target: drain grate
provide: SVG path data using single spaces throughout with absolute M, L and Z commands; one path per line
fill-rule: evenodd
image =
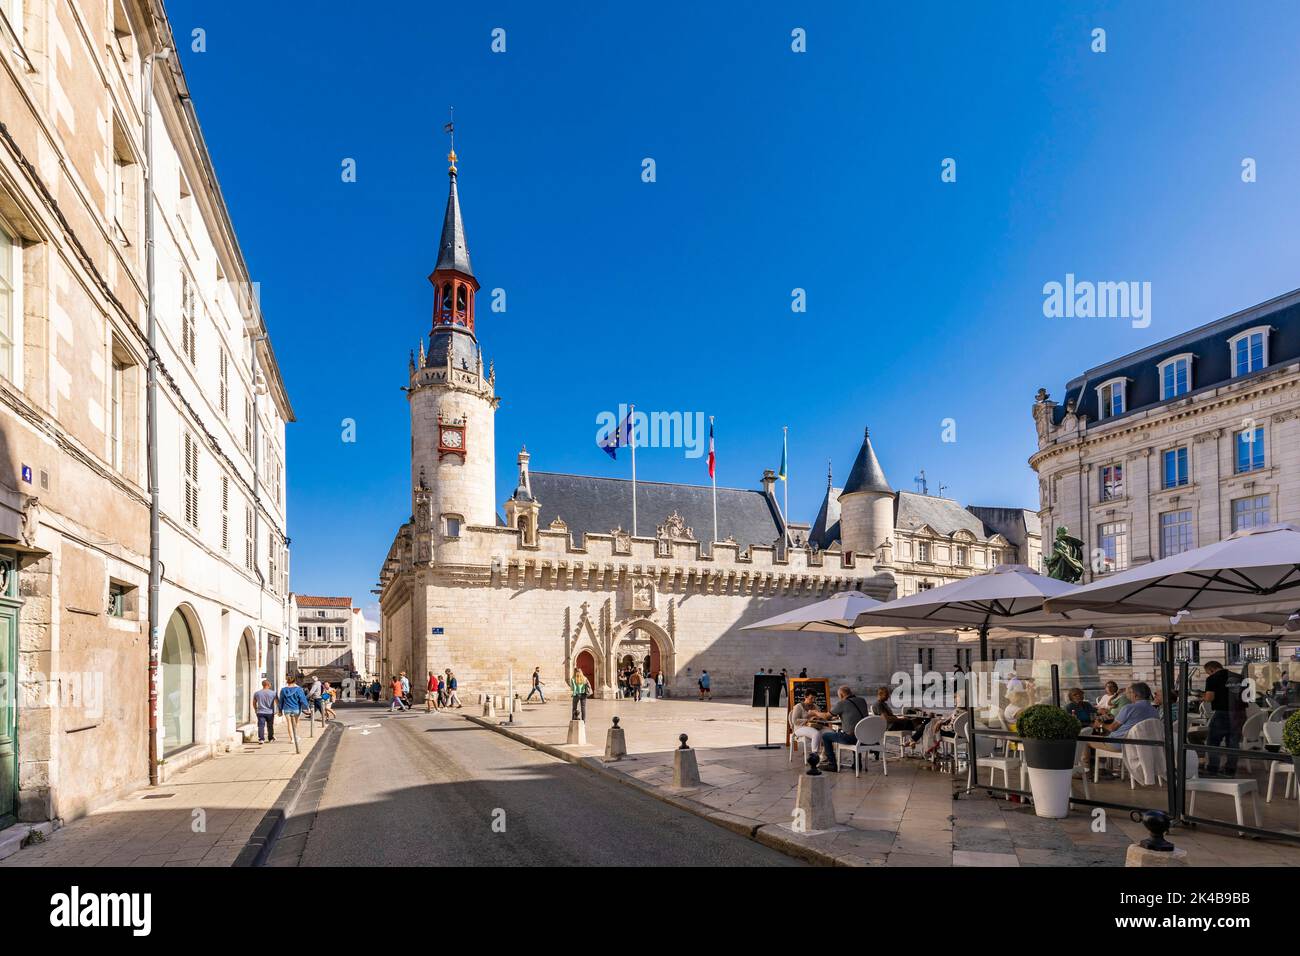
M 141 798 L 145 800 L 162 799 L 169 798 L 175 796 L 175 792 L 171 793 L 148 794 Z

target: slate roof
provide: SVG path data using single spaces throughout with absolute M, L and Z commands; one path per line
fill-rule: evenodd
M 977 517 L 953 499 L 900 491 L 895 499 L 895 528 L 912 531 L 928 526 L 941 535 L 950 535 L 960 529 L 966 529 L 981 540 L 988 536 L 984 523 Z
M 842 490 L 829 486 L 809 535 L 808 542 L 825 551 L 840 539 L 840 508 L 839 497 Z
M 1065 415 L 1067 402 L 1074 399 L 1077 409 L 1094 422 L 1100 418 L 1097 386 L 1113 378 L 1126 377 L 1126 415 L 1169 401 L 1181 401 L 1192 395 L 1221 385 L 1233 377 L 1228 342 L 1235 334 L 1260 324 L 1274 327 L 1268 339 L 1269 368 L 1300 359 L 1300 290 L 1296 290 L 1093 368 L 1068 382 L 1065 394 L 1054 411 L 1054 424 L 1059 424 Z M 1183 353 L 1192 353 L 1192 390 L 1173 399 L 1162 400 L 1158 378 L 1158 364 L 1166 359 Z M 1263 374 L 1267 369 L 1250 374 Z
M 616 528 L 631 530 L 631 480 L 531 471 L 530 480 L 533 495 L 539 504 L 539 528 L 545 530 L 557 516 L 567 524 L 574 544 L 581 547 L 584 533 L 607 533 Z M 652 537 L 657 527 L 675 510 L 694 531 L 695 539 L 706 543 L 712 538 L 712 499 L 710 486 L 637 481 L 638 536 Z M 751 545 L 773 546 L 782 534 L 777 512 L 763 491 L 717 488 L 718 535 L 724 541 L 731 535 L 742 550 Z
M 843 495 L 865 491 L 872 491 L 890 493 L 891 489 L 869 439 L 869 432 L 864 430 L 864 440 L 841 493 Z
M 458 197 L 456 172 L 449 172 L 450 181 L 449 192 L 435 270 L 454 270 L 472 278 L 473 276 Z

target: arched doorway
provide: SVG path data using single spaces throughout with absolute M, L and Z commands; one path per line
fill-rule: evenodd
M 640 668 L 643 674 L 650 676 L 664 668 L 664 650 L 659 636 L 648 627 L 633 625 L 622 636 L 618 643 L 615 654 L 616 670 L 634 666 Z
M 179 609 L 173 612 L 166 629 L 161 656 L 161 698 L 163 730 L 163 755 L 168 755 L 193 744 L 195 737 L 196 663 L 195 647 L 191 627 Z
M 593 688 L 597 686 L 595 661 L 591 652 L 584 650 L 577 656 L 576 663 L 576 667 L 586 675 L 588 681 Z
M 253 719 L 251 703 L 251 696 L 254 690 L 255 676 L 253 669 L 252 633 L 246 630 L 239 639 L 235 662 L 234 699 L 236 726 L 252 723 Z

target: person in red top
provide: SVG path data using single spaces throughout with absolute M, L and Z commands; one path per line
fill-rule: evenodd
M 428 674 L 426 698 L 426 714 L 439 707 L 438 701 L 440 684 L 438 676 L 433 672 L 429 670 Z

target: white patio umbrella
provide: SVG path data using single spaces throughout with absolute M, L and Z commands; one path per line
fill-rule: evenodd
M 1294 597 L 1295 607 L 1300 607 L 1300 526 L 1282 524 L 1242 530 L 1221 541 L 1117 573 L 1071 591 L 1048 598 L 1046 605 L 1048 612 L 1087 608 L 1101 611 L 1174 613 L 1181 610 L 1213 610 L 1221 614 L 1229 610 L 1248 615 L 1250 611 L 1273 608 Z
M 826 599 L 744 626 L 740 630 L 805 631 L 843 633 L 853 631 L 858 615 L 883 603 L 858 591 L 842 591 Z
M 1048 598 L 1062 596 L 1074 590 L 1076 586 L 1040 574 L 1023 565 L 1004 564 L 987 573 L 972 576 L 882 604 L 859 615 L 856 622 L 858 629 L 873 633 L 882 628 L 901 627 L 913 630 L 941 630 L 969 629 L 978 632 L 981 661 L 987 660 L 987 641 L 991 629 L 1010 626 L 1019 618 L 1026 618 L 1039 612 Z

